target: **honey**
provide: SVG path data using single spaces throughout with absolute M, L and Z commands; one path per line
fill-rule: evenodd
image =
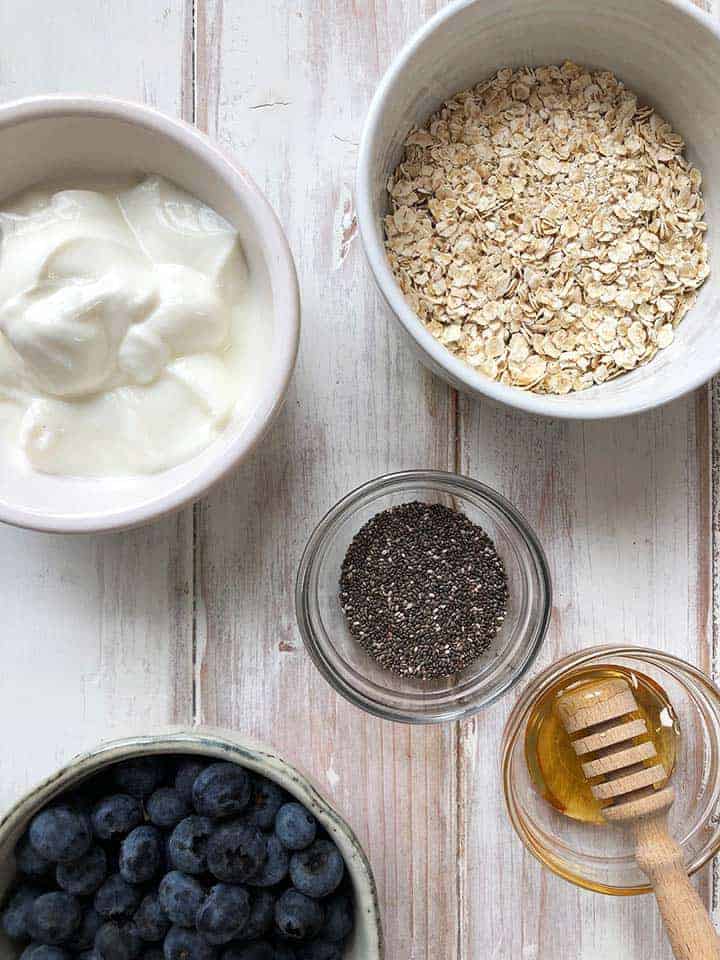
M 669 776 L 674 767 L 680 731 L 677 717 L 665 692 L 656 682 L 644 674 L 618 666 L 600 665 L 575 670 L 548 690 L 534 706 L 528 720 L 525 741 L 525 758 L 532 782 L 544 799 L 560 812 L 576 820 L 594 823 L 605 823 L 601 809 L 607 804 L 595 799 L 590 786 L 602 781 L 603 777 L 587 780 L 557 709 L 560 698 L 571 691 L 575 694 L 587 688 L 589 697 L 592 686 L 612 678 L 623 678 L 631 687 L 639 709 L 627 718 L 644 719 L 648 732 L 633 739 L 635 745 L 652 739 L 658 756 L 647 764 L 662 763 Z

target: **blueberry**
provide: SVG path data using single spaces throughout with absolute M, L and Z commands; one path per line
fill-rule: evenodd
M 60 944 L 68 940 L 79 926 L 81 919 L 81 909 L 79 901 L 74 897 L 63 892 L 50 892 L 42 895 L 35 900 L 30 914 L 28 923 L 29 931 L 33 939 L 47 945 Z
M 262 889 L 250 892 L 250 916 L 239 935 L 238 940 L 251 940 L 263 936 L 271 930 L 274 920 L 275 897 L 266 890 Z
M 151 757 L 139 757 L 117 764 L 111 771 L 112 779 L 119 791 L 139 799 L 143 799 L 149 796 L 162 782 L 164 774 L 164 765 L 161 758 Z
M 93 907 L 89 907 L 83 914 L 79 926 L 67 942 L 67 946 L 73 950 L 83 951 L 92 948 L 94 943 L 96 933 L 102 924 L 103 920 Z
M 171 871 L 162 880 L 159 887 L 159 901 L 162 909 L 172 923 L 184 927 L 190 928 L 195 926 L 195 919 L 205 899 L 206 895 L 201 885 L 195 878 L 176 871 Z
M 354 924 L 354 909 L 352 899 L 344 893 L 339 893 L 327 900 L 324 905 L 325 911 L 325 919 L 321 934 L 322 939 L 334 942 L 343 941 L 352 931 Z
M 104 841 L 117 836 L 124 836 L 143 821 L 143 813 L 141 804 L 137 799 L 126 794 L 115 794 L 102 799 L 94 806 L 91 815 L 92 826 L 97 837 Z
M 113 874 L 105 880 L 96 893 L 94 900 L 94 907 L 101 916 L 109 920 L 119 920 L 129 918 L 138 907 L 141 897 L 141 892 L 118 874 Z
M 247 807 L 251 797 L 251 783 L 249 775 L 242 767 L 230 762 L 213 763 L 199 774 L 193 785 L 193 803 L 198 814 L 214 818 L 228 817 L 241 812 Z
M 146 825 L 137 827 L 128 834 L 122 842 L 120 850 L 119 865 L 119 871 L 121 876 L 130 883 L 139 884 L 147 883 L 160 871 L 163 852 L 163 837 L 155 826 Z
M 175 788 L 179 794 L 188 805 L 192 804 L 193 798 L 193 786 L 196 779 L 207 767 L 206 763 L 198 760 L 186 759 L 179 764 L 174 782 Z
M 221 883 L 212 887 L 205 901 L 198 911 L 196 919 L 196 927 L 209 943 L 218 945 L 225 944 L 237 937 L 250 917 L 250 899 L 246 890 L 239 886 Z
M 88 819 L 85 815 L 74 810 L 67 806 L 45 808 L 32 819 L 29 829 L 29 839 L 34 850 L 42 857 L 54 863 L 74 860 L 84 855 L 92 844 L 92 833 Z
M 274 960 L 276 955 L 274 950 L 268 942 L 264 941 L 257 941 L 257 942 L 244 945 L 233 945 L 226 950 L 222 956 L 222 960 Z
M 2 928 L 9 937 L 14 940 L 30 939 L 29 926 L 31 912 L 35 901 L 42 892 L 40 888 L 30 885 L 23 885 L 18 887 L 9 899 L 2 913 Z
M 190 813 L 190 805 L 175 788 L 168 787 L 160 787 L 147 799 L 146 808 L 150 821 L 158 827 L 167 828 L 175 826 Z
M 51 862 L 36 852 L 30 842 L 27 832 L 20 840 L 16 846 L 15 851 L 16 866 L 19 872 L 29 877 L 39 877 L 44 876 L 49 873 L 53 866 Z
M 141 940 L 130 924 L 114 922 L 104 923 L 99 929 L 96 935 L 94 949 L 99 960 L 136 960 L 139 956 L 142 946 Z
M 91 848 L 81 858 L 65 863 L 58 863 L 56 870 L 56 878 L 58 886 L 66 892 L 79 896 L 86 896 L 95 892 L 105 878 L 107 871 L 107 858 L 104 850 L 99 845 Z
M 289 861 L 289 855 L 275 835 L 270 835 L 266 840 L 266 860 L 260 869 L 250 878 L 245 882 L 254 886 L 273 886 L 281 882 L 288 875 Z
M 98 955 L 93 947 L 88 949 L 84 950 L 77 954 L 77 960 L 99 960 Z
M 315 840 L 317 829 L 317 822 L 315 818 L 305 807 L 298 803 L 293 802 L 285 804 L 279 809 L 275 821 L 275 832 L 285 848 L 294 851 L 305 849 Z
M 309 943 L 300 945 L 296 950 L 296 956 L 297 960 L 342 960 L 343 956 L 343 951 L 341 946 L 337 943 L 325 940 L 318 939 Z
M 171 925 L 167 916 L 161 907 L 158 894 L 154 892 L 145 896 L 133 918 L 133 924 L 137 933 L 144 941 L 153 942 L 159 942 L 163 940 Z
M 214 960 L 217 956 L 216 949 L 212 946 L 198 933 L 178 926 L 173 926 L 164 941 L 164 960 Z
M 344 861 L 337 847 L 330 840 L 316 840 L 308 849 L 294 853 L 290 860 L 290 877 L 296 889 L 308 896 L 319 898 L 327 896 L 335 890 L 342 880 L 344 872 Z
M 71 960 L 70 955 L 67 951 L 57 946 L 53 946 L 37 943 L 31 943 L 22 953 L 20 960 Z
M 270 830 L 273 826 L 277 812 L 285 802 L 286 794 L 277 784 L 267 778 L 258 776 L 252 779 L 252 791 L 250 804 L 246 812 L 246 818 L 256 826 L 264 830 Z
M 207 852 L 208 840 L 214 829 L 212 822 L 209 818 L 197 816 L 190 816 L 180 822 L 173 831 L 168 844 L 168 854 L 171 865 L 175 868 L 189 874 L 201 874 L 207 870 Z
M 275 922 L 278 930 L 285 937 L 292 940 L 306 940 L 316 936 L 323 924 L 323 911 L 321 907 L 316 901 L 293 889 L 287 889 L 278 900 L 275 907 Z
M 241 820 L 235 820 L 221 826 L 210 836 L 207 847 L 207 861 L 210 872 L 221 881 L 242 882 L 256 874 L 265 862 L 267 855 L 265 839 L 257 828 Z

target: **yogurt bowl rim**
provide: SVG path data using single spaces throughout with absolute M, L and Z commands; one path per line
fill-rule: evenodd
M 282 227 L 271 205 L 247 171 L 197 127 L 144 104 L 110 96 L 63 93 L 27 97 L 0 104 L 0 132 L 26 122 L 66 117 L 102 119 L 124 123 L 166 136 L 181 150 L 189 151 L 210 169 L 233 195 L 240 196 L 258 236 L 258 246 L 263 252 L 273 294 L 272 314 L 277 333 L 273 341 L 273 355 L 259 395 L 259 401 L 250 414 L 239 426 L 229 425 L 227 430 L 238 434 L 191 478 L 144 502 L 101 513 L 70 514 L 31 509 L 0 501 L 0 521 L 23 528 L 52 533 L 88 533 L 123 530 L 138 526 L 180 509 L 199 498 L 230 472 L 256 448 L 282 406 L 294 370 L 300 339 L 300 295 L 294 259 Z M 0 179 L 0 200 L 16 191 L 2 192 Z

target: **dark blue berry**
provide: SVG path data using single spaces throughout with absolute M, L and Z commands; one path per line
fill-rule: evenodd
M 133 924 L 137 933 L 144 941 L 153 942 L 158 942 L 163 940 L 169 929 L 171 924 L 160 904 L 159 895 L 154 892 L 145 896 L 133 918 Z
M 217 952 L 201 935 L 194 931 L 177 926 L 173 926 L 164 941 L 164 960 L 216 960 Z
M 130 924 L 126 923 L 119 923 L 114 921 L 103 924 L 99 929 L 95 938 L 94 950 L 99 960 L 135 960 L 139 957 L 142 946 L 141 940 Z
M 352 900 L 348 895 L 340 893 L 332 897 L 324 904 L 325 912 L 325 921 L 321 933 L 321 938 L 334 942 L 343 941 L 352 931 L 354 924 L 354 910 Z
M 122 841 L 119 860 L 119 873 L 128 883 L 138 884 L 148 883 L 160 871 L 164 845 L 162 835 L 155 826 L 145 825 L 134 828 Z
M 158 827 L 167 828 L 174 827 L 191 812 L 190 805 L 176 789 L 169 787 L 160 787 L 147 799 L 146 808 L 150 821 Z
M 40 856 L 54 863 L 76 860 L 87 852 L 92 842 L 92 833 L 87 816 L 74 810 L 67 806 L 45 808 L 32 819 L 28 832 L 31 845 Z
M 252 791 L 250 804 L 245 815 L 248 820 L 256 826 L 264 830 L 270 830 L 273 826 L 277 812 L 285 802 L 287 797 L 284 791 L 274 782 L 264 777 L 257 776 L 252 779 Z
M 90 907 L 83 913 L 80 924 L 72 936 L 67 942 L 67 946 L 71 949 L 81 951 L 88 950 L 93 947 L 96 934 L 103 922 L 103 918 L 96 912 L 94 908 Z
M 242 820 L 235 820 L 221 826 L 210 836 L 207 847 L 207 862 L 210 872 L 221 881 L 234 882 L 244 882 L 257 873 L 263 865 L 267 856 L 265 839 L 258 829 Z
M 171 871 L 162 880 L 159 887 L 159 901 L 162 909 L 172 923 L 184 927 L 190 928 L 195 926 L 196 917 L 205 899 L 205 891 L 195 878 L 176 871 Z
M 142 805 L 139 800 L 126 794 L 115 794 L 102 799 L 94 806 L 91 815 L 92 826 L 96 836 L 102 840 L 107 840 L 117 836 L 124 836 L 137 826 L 142 823 L 143 817 Z
M 308 896 L 316 898 L 323 898 L 334 892 L 342 880 L 344 872 L 344 861 L 338 849 L 331 841 L 321 839 L 314 842 L 308 849 L 294 853 L 290 860 L 290 877 L 296 889 Z
M 343 956 L 343 952 L 342 948 L 338 943 L 319 939 L 306 944 L 299 945 L 296 949 L 296 956 L 297 960 L 342 960 Z
M 179 764 L 175 778 L 175 788 L 180 795 L 187 804 L 192 804 L 193 798 L 193 786 L 196 779 L 209 764 L 202 761 L 191 759 L 186 759 Z
M 79 901 L 74 897 L 63 892 L 51 892 L 42 895 L 35 900 L 29 916 L 29 931 L 33 939 L 39 942 L 50 945 L 61 944 L 68 940 L 79 926 L 81 919 L 81 909 Z
M 36 943 L 33 943 L 26 947 L 19 960 L 71 960 L 70 955 L 67 951 L 59 947 Z
M 119 791 L 139 799 L 143 799 L 149 796 L 162 782 L 164 774 L 164 764 L 162 758 L 150 757 L 139 757 L 117 764 L 111 771 L 112 779 Z
M 113 874 L 105 880 L 96 893 L 94 900 L 94 907 L 101 916 L 109 920 L 115 920 L 128 919 L 135 911 L 140 903 L 141 893 L 136 887 L 130 884 L 119 874 Z
M 280 933 L 285 937 L 291 940 L 307 940 L 317 935 L 323 923 L 323 911 L 321 907 L 316 901 L 293 889 L 287 889 L 278 900 L 275 907 L 275 924 Z
M 271 930 L 274 920 L 275 897 L 266 890 L 261 889 L 250 892 L 250 915 L 238 938 L 242 940 L 252 940 L 263 936 Z
M 30 918 L 34 902 L 43 892 L 40 888 L 30 885 L 22 885 L 16 889 L 9 899 L 2 913 L 2 928 L 9 937 L 14 940 L 24 940 L 30 938 Z
M 274 950 L 268 942 L 264 941 L 256 941 L 258 942 L 241 945 L 232 945 L 222 954 L 222 960 L 274 960 L 276 955 Z
M 236 938 L 246 924 L 250 916 L 250 897 L 243 887 L 227 884 L 217 884 L 211 888 L 207 898 L 198 911 L 196 919 L 196 927 L 209 943 L 219 945 L 225 944 Z
M 281 882 L 288 875 L 289 861 L 288 853 L 274 834 L 266 838 L 266 860 L 260 869 L 250 878 L 245 882 L 254 886 L 273 886 Z
M 241 812 L 247 807 L 251 797 L 251 783 L 249 775 L 242 767 L 230 762 L 213 763 L 199 774 L 193 785 L 193 804 L 198 814 L 214 818 L 225 818 Z
M 56 880 L 59 887 L 66 892 L 79 896 L 87 896 L 95 892 L 105 878 L 107 871 L 107 858 L 104 850 L 98 846 L 93 846 L 80 859 L 58 864 L 56 870 Z
M 181 821 L 174 829 L 168 844 L 168 854 L 171 865 L 175 868 L 189 874 L 201 874 L 207 870 L 207 852 L 208 840 L 214 829 L 212 822 L 209 818 L 197 816 L 190 816 Z
M 27 832 L 20 840 L 16 846 L 15 851 L 16 866 L 19 872 L 29 877 L 42 877 L 49 873 L 53 866 L 51 862 L 37 853 L 31 844 Z
M 317 822 L 315 818 L 305 807 L 298 803 L 294 802 L 285 804 L 279 809 L 275 821 L 275 832 L 283 845 L 287 850 L 295 851 L 304 849 L 315 841 L 317 830 Z

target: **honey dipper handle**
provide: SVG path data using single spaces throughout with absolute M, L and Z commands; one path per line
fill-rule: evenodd
M 676 960 L 720 960 L 720 941 L 707 911 L 696 890 L 689 879 L 680 847 L 668 832 L 666 811 L 664 811 L 655 815 L 641 818 L 635 822 L 637 848 L 636 853 L 637 862 L 652 884 L 668 937 Z

